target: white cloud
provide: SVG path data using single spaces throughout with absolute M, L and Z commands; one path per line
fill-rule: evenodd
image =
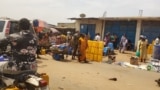
M 146 16 L 160 16 L 160 5 L 159 7 L 160 0 L 1 0 L 0 3 L 0 17 L 3 16 L 19 19 L 23 17 L 29 18 L 32 19 L 39 19 L 47 21 L 47 22 L 55 24 L 59 22 L 67 22 L 71 21 L 66 19 L 72 17 L 79 17 L 80 12 L 81 13 L 85 13 L 87 17 L 98 17 L 102 16 L 104 11 L 107 11 L 107 16 L 137 16 L 138 14 L 139 9 L 143 9 L 143 15 Z

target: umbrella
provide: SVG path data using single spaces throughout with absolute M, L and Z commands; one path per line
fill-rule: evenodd
M 39 32 L 40 32 L 45 28 L 46 24 L 44 21 L 40 20 L 36 20 L 38 19 L 34 20 L 33 21 L 33 26 L 36 27 L 38 33 Z

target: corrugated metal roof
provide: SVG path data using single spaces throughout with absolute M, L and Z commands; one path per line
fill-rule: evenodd
M 68 18 L 71 20 L 86 20 L 90 19 L 95 20 L 156 20 L 160 21 L 160 17 L 98 17 L 100 18 L 94 17 L 87 17 L 83 18 Z
M 94 20 L 92 19 L 97 20 L 100 18 L 92 17 L 86 17 L 88 18 L 84 17 L 86 18 L 69 18 L 67 19 L 74 20 L 86 20 L 91 19 Z

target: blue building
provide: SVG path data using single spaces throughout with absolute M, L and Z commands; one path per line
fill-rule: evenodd
M 78 29 L 81 33 L 85 33 L 90 36 L 91 39 L 94 39 L 95 33 L 100 33 L 101 35 L 102 40 L 107 32 L 113 33 L 111 34 L 115 34 L 120 38 L 124 33 L 128 36 L 127 37 L 132 43 L 135 47 L 137 45 L 137 41 L 138 41 L 141 34 L 146 36 L 148 40 L 149 43 L 153 43 L 152 42 L 159 34 L 160 36 L 160 17 L 107 17 L 99 18 L 86 17 L 82 18 L 70 18 L 71 20 L 75 20 L 75 27 L 77 31 Z

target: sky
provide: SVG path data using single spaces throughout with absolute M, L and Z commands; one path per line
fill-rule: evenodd
M 105 17 L 123 17 L 128 16 L 126 17 L 134 16 L 138 16 L 139 14 L 139 10 L 143 10 L 143 12 L 142 16 L 148 16 L 159 17 L 160 15 L 160 0 L 0 0 L 0 17 L 7 17 L 15 19 L 26 18 L 30 19 L 31 20 L 38 19 L 48 22 L 46 23 L 57 25 L 57 23 L 60 23 L 75 22 L 70 20 L 67 18 L 78 17 L 76 18 L 80 17 L 80 14 L 83 13 L 87 16 L 85 17 L 102 17 L 105 11 L 106 13 Z

